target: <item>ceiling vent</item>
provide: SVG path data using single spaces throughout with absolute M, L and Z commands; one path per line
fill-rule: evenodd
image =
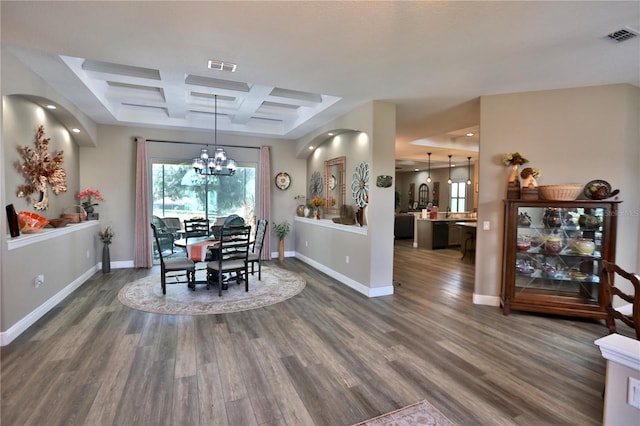
M 621 42 L 637 37 L 640 33 L 636 30 L 634 30 L 628 27 L 623 27 L 622 29 L 618 30 L 607 35 L 608 38 L 617 42 Z
M 209 60 L 208 63 L 208 68 L 221 71 L 235 72 L 237 68 L 236 64 L 219 60 Z

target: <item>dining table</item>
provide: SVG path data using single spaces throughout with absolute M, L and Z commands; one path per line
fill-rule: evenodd
M 202 237 L 198 238 L 192 238 L 188 240 L 184 239 L 175 240 L 173 244 L 177 247 L 185 248 L 187 252 L 187 257 L 195 262 L 202 262 L 206 260 L 208 251 L 213 250 L 219 247 L 219 240 L 209 237 Z

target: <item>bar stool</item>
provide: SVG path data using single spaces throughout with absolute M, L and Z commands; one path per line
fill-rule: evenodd
M 471 231 L 466 231 L 465 236 L 463 250 L 463 255 L 461 259 L 463 261 L 468 254 L 473 255 L 475 261 L 475 254 L 476 240 L 475 233 Z

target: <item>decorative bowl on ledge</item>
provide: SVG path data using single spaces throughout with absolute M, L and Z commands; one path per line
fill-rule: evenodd
M 59 228 L 64 227 L 70 222 L 70 218 L 66 218 L 62 217 L 64 218 L 57 218 L 49 219 L 49 224 L 54 228 Z
M 44 217 L 32 212 L 22 211 L 18 213 L 18 221 L 20 232 L 25 234 L 37 232 L 46 226 L 50 221 Z
M 579 196 L 582 191 L 584 186 L 581 184 L 564 184 L 562 185 L 543 185 L 538 187 L 540 199 L 554 201 L 573 201 Z

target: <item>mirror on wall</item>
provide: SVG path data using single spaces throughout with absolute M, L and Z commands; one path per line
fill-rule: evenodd
M 341 208 L 345 203 L 346 181 L 346 157 L 343 156 L 330 159 L 325 161 L 325 212 L 329 214 L 339 214 Z
M 426 208 L 429 202 L 429 190 L 428 186 L 424 183 L 419 186 L 419 195 L 418 208 L 422 208 L 420 209 Z

